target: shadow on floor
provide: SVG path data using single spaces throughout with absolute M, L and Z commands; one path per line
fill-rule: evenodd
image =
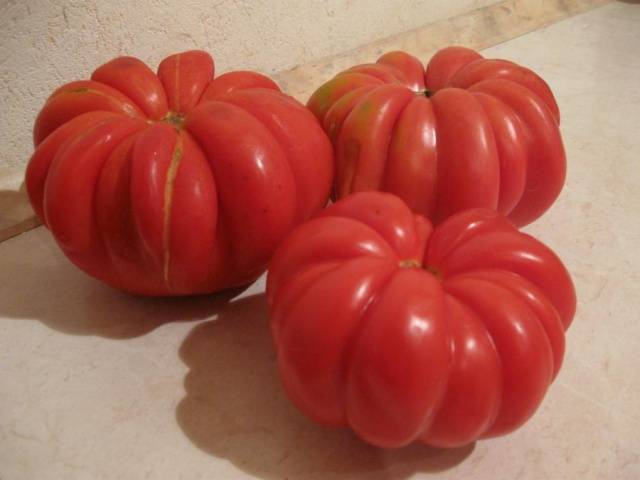
M 218 312 L 217 320 L 198 324 L 180 347 L 180 356 L 190 370 L 184 381 L 186 395 L 176 410 L 177 421 L 185 433 L 198 448 L 214 456 L 227 459 L 243 471 L 268 480 L 321 478 L 325 480 L 334 478 L 405 479 L 417 472 L 433 472 L 448 469 L 463 461 L 473 450 L 474 444 L 459 449 L 441 450 L 418 444 L 396 450 L 383 450 L 367 446 L 346 430 L 330 430 L 315 425 L 292 406 L 281 389 L 268 327 L 267 310 L 264 293 L 237 300 Z
M 211 295 L 171 298 L 146 298 L 123 293 L 106 286 L 75 268 L 59 251 L 47 232 L 35 232 L 20 238 L 20 249 L 16 238 L 3 245 L 3 257 L 0 268 L 0 318 L 38 320 L 51 329 L 72 335 L 93 335 L 116 339 L 132 338 L 143 335 L 168 322 L 212 319 L 214 315 L 247 287 L 235 289 Z

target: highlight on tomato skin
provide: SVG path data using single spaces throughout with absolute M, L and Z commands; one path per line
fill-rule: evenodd
M 458 447 L 480 439 L 507 434 L 524 424 L 536 411 L 563 363 L 566 331 L 575 316 L 576 298 L 573 283 L 561 260 L 543 243 L 517 229 L 507 217 L 490 209 L 472 209 L 459 212 L 435 227 L 425 218 L 412 212 L 400 198 L 384 192 L 358 192 L 340 200 L 293 230 L 278 247 L 268 269 L 267 290 L 271 327 L 282 383 L 291 401 L 305 414 L 322 425 L 351 428 L 362 440 L 380 447 L 400 447 L 416 441 L 439 447 Z
M 330 192 L 334 166 L 331 144 L 315 117 L 300 103 L 280 91 L 279 87 L 265 75 L 248 71 L 229 72 L 216 77 L 213 58 L 205 51 L 188 51 L 164 58 L 155 73 L 140 59 L 119 56 L 96 69 L 89 80 L 74 81 L 57 88 L 47 100 L 34 122 L 33 134 L 35 150 L 26 171 L 26 185 L 31 204 L 69 259 L 85 272 L 120 290 L 146 295 L 181 295 L 213 292 L 250 283 L 263 272 L 276 246 L 290 229 L 325 206 Z
M 559 128 L 560 114 L 555 97 L 546 82 L 532 70 L 507 60 L 487 59 L 474 50 L 455 46 L 441 49 L 430 59 L 425 68 L 420 60 L 404 51 L 385 52 L 375 63 L 359 65 L 346 69 L 320 86 L 309 98 L 307 106 L 317 117 L 333 143 L 336 159 L 335 198 L 342 198 L 353 192 L 377 190 L 393 193 L 403 199 L 413 210 L 438 224 L 451 215 L 470 208 L 489 208 L 504 214 L 518 226 L 526 225 L 541 216 L 554 202 L 562 190 L 566 173 L 566 157 Z

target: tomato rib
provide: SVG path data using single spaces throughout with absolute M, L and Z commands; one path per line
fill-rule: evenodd
M 244 110 L 263 125 L 282 148 L 288 160 L 287 165 L 295 181 L 296 222 L 307 219 L 310 215 L 325 206 L 329 191 L 325 186 L 331 184 L 333 177 L 332 148 L 324 133 L 318 128 L 307 128 L 315 120 L 308 110 L 296 102 L 283 101 L 283 95 L 273 90 L 255 88 L 248 90 L 238 90 L 219 97 L 219 101 L 231 104 Z M 306 142 L 299 142 L 302 137 Z
M 353 90 L 347 93 L 334 102 L 325 115 L 322 124 L 329 138 L 332 142 L 336 141 L 339 135 L 343 123 L 346 118 L 362 99 L 362 95 L 376 88 L 376 85 L 364 85 Z
M 82 114 L 61 125 L 49 135 L 38 145 L 29 162 L 25 177 L 25 183 L 30 202 L 36 214 L 47 225 L 43 207 L 45 187 L 51 165 L 57 155 L 65 146 L 69 142 L 108 119 L 113 118 L 116 114 L 109 112 L 96 111 Z
M 203 51 L 193 50 L 169 56 L 162 61 L 158 68 L 158 77 L 164 87 L 167 97 L 170 110 L 183 115 L 188 113 L 199 103 L 200 99 L 213 78 L 215 69 L 213 60 L 209 54 Z
M 402 51 L 393 51 L 382 55 L 375 63 L 381 64 L 393 69 L 396 77 L 409 88 L 415 92 L 420 92 L 425 89 L 424 78 L 425 76 L 424 67 L 420 61 L 414 57 Z
M 94 81 L 77 81 L 66 84 L 55 91 L 48 99 L 35 120 L 33 133 L 34 143 L 36 147 L 61 125 L 84 113 L 95 111 L 108 111 L 120 114 L 124 116 L 140 119 L 144 119 L 144 113 L 137 107 L 133 101 L 117 90 L 107 85 Z
M 421 435 L 423 427 L 429 424 L 435 413 L 435 408 L 445 391 L 450 363 L 449 337 L 447 324 L 443 322 L 444 312 L 442 292 L 434 277 L 419 269 L 397 269 L 363 318 L 358 335 L 354 342 L 348 374 L 346 413 L 353 430 L 365 440 L 384 447 L 399 447 L 414 441 Z
M 526 302 L 537 317 L 539 322 L 544 328 L 553 353 L 553 374 L 550 382 L 555 378 L 561 366 L 563 359 L 565 346 L 564 335 L 565 329 L 557 310 L 540 289 L 525 278 L 519 275 L 503 270 L 477 270 L 472 273 L 478 278 L 482 277 L 495 283 L 509 290 Z
M 320 87 L 310 98 L 307 103 L 307 107 L 311 110 L 321 123 L 322 123 L 327 112 L 335 102 L 339 100 L 342 96 L 359 87 L 370 84 L 379 85 L 385 84 L 379 79 L 365 74 L 354 72 L 342 72 L 336 76 L 333 80 Z
M 526 171 L 528 159 L 528 151 L 527 147 L 529 131 L 518 115 L 510 106 L 493 96 L 478 92 L 471 93 L 483 108 L 491 124 L 497 149 L 499 161 L 499 194 L 497 210 L 507 216 L 519 203 L 524 193 L 526 181 Z
M 431 101 L 423 96 L 415 96 L 407 105 L 401 113 L 394 125 L 388 150 L 382 190 L 398 195 L 417 213 L 432 218 L 436 210 L 438 167 L 438 159 L 436 143 L 436 118 Z
M 362 257 L 341 263 L 336 269 L 330 269 L 319 275 L 313 289 L 304 291 L 290 307 L 287 321 L 279 324 L 279 343 L 278 356 L 281 370 L 284 374 L 285 386 L 293 399 L 299 402 L 298 406 L 322 423 L 330 425 L 343 425 L 345 421 L 343 399 L 345 349 L 359 324 L 362 310 L 366 305 L 371 294 L 384 279 L 390 264 L 375 258 Z M 310 309 L 308 302 L 324 291 L 333 290 L 338 282 L 341 287 L 338 294 L 333 296 L 333 301 Z M 321 334 L 328 330 L 333 333 L 330 338 Z
M 365 94 L 346 117 L 337 140 L 336 153 L 337 175 L 337 191 L 338 197 L 345 196 L 347 192 L 373 190 L 379 189 L 383 180 L 387 151 L 389 147 L 393 126 L 403 109 L 413 97 L 413 93 L 404 87 L 393 85 L 385 85 L 374 89 Z
M 126 96 L 152 120 L 160 120 L 168 113 L 168 105 L 164 87 L 153 71 L 143 62 L 133 57 L 118 57 L 95 70 L 90 79 L 97 81 L 114 88 Z
M 102 168 L 108 157 L 118 144 L 145 127 L 143 121 L 127 118 L 114 118 L 98 124 L 81 135 L 68 142 L 65 148 L 56 155 L 47 177 L 44 199 L 44 213 L 48 226 L 67 255 L 79 266 L 97 278 L 110 278 L 110 270 L 105 263 L 106 257 L 104 245 L 93 214 L 95 199 L 95 191 Z
M 492 338 L 475 311 L 454 296 L 447 292 L 445 287 L 445 301 L 451 327 L 452 343 L 452 366 L 445 393 L 436 409 L 437 413 L 421 438 L 422 441 L 435 446 L 453 448 L 470 443 L 485 433 L 494 423 L 501 406 L 502 396 L 502 362 Z

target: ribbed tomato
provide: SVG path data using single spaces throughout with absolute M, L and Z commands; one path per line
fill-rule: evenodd
M 319 88 L 309 100 L 308 106 L 322 123 L 334 144 L 337 168 L 334 196 L 340 198 L 354 191 L 381 190 L 397 194 L 415 211 L 437 222 L 460 210 L 478 207 L 494 209 L 506 215 L 517 225 L 529 224 L 547 210 L 559 195 L 565 179 L 565 155 L 559 128 L 559 110 L 551 90 L 539 76 L 526 68 L 505 60 L 484 59 L 479 53 L 463 47 L 450 47 L 439 51 L 431 60 L 425 70 L 418 59 L 404 52 L 390 52 L 379 58 L 376 63 L 356 66 L 342 72 Z
M 481 438 L 505 434 L 520 426 L 534 413 L 561 366 L 564 350 L 564 333 L 572 321 L 577 303 L 571 278 L 558 257 L 539 241 L 520 231 L 502 215 L 489 209 L 473 209 L 455 214 L 435 228 L 422 216 L 413 214 L 399 198 L 383 192 L 361 192 L 339 201 L 290 233 L 277 250 L 268 268 L 267 293 L 278 362 L 285 389 L 296 406 L 316 421 L 330 426 L 349 426 L 363 439 L 378 446 L 397 447 L 418 440 L 434 446 L 455 447 Z
M 36 148 L 27 170 L 26 183 L 32 206 L 69 258 L 84 271 L 117 288 L 141 294 L 170 295 L 210 292 L 247 283 L 260 276 L 279 241 L 293 226 L 326 205 L 333 176 L 333 161 L 330 143 L 314 116 L 294 99 L 280 92 L 276 84 L 264 75 L 241 71 L 226 73 L 214 79 L 214 62 L 207 52 L 190 51 L 168 57 L 160 63 L 157 75 L 140 60 L 130 57 L 119 57 L 98 68 L 89 80 L 72 82 L 57 89 L 49 98 L 34 123 L 34 141 Z

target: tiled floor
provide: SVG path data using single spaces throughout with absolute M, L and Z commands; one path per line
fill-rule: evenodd
M 570 170 L 567 185 L 552 210 L 528 230 L 554 248 L 572 272 L 579 295 L 579 312 L 569 332 L 565 365 L 540 410 L 526 426 L 508 437 L 480 442 L 463 449 L 442 452 L 418 445 L 397 451 L 383 451 L 367 447 L 348 433 L 322 430 L 306 420 L 288 404 L 278 385 L 266 322 L 262 280 L 230 303 L 211 298 L 155 301 L 128 297 L 107 289 L 74 270 L 58 251 L 47 232 L 42 227 L 0 245 L 0 479 L 27 479 L 177 478 L 351 479 L 464 478 L 485 479 L 639 479 L 640 473 L 640 311 L 637 305 L 640 294 L 640 161 L 640 4 L 615 3 L 488 49 L 485 55 L 513 59 L 538 71 L 551 84 L 559 101 Z

